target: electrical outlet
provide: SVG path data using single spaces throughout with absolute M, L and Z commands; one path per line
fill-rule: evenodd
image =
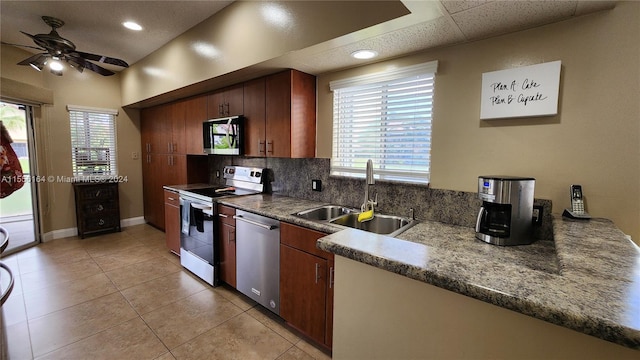
M 131 156 L 133 160 L 138 160 L 139 158 L 139 153 L 134 151 Z
M 322 189 L 322 181 L 320 180 L 312 180 L 312 190 L 315 191 L 321 191 Z

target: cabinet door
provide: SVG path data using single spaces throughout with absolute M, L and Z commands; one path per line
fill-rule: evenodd
M 176 154 L 170 154 L 166 156 L 165 161 L 163 165 L 164 167 L 163 172 L 160 178 L 162 182 L 161 187 L 167 185 L 178 185 L 187 183 L 187 162 L 186 155 Z
M 295 158 L 311 158 L 315 157 L 316 140 L 316 80 L 315 76 L 291 69 L 291 107 L 290 122 L 291 136 L 290 134 L 291 150 L 290 157 Z
M 143 195 L 144 217 L 146 222 L 163 229 L 158 218 L 159 211 L 157 209 L 161 204 L 158 200 L 156 193 L 157 193 L 158 176 L 160 176 L 159 161 L 163 155 L 161 155 L 150 153 L 143 153 L 142 161 L 143 160 L 142 168 L 143 174 Z
M 325 275 L 327 271 L 327 261 L 321 258 L 293 248 L 286 245 L 280 245 L 280 316 L 290 324 L 321 344 L 325 344 L 326 318 L 326 295 L 327 279 Z
M 164 186 L 169 185 L 184 184 L 187 182 L 186 169 L 186 155 L 172 154 L 159 154 L 149 153 L 143 155 L 143 185 L 144 207 L 144 216 L 146 221 L 160 229 L 165 230 Z
M 162 153 L 167 153 L 169 149 L 169 145 L 172 141 L 173 124 L 170 121 L 171 113 L 171 109 L 169 105 L 160 105 L 145 109 L 144 108 L 141 114 L 141 129 L 143 141 L 143 152 Z
M 217 90 L 208 95 L 208 104 L 207 109 L 208 119 L 224 117 L 238 115 L 242 115 L 243 109 L 243 84 L 238 84 L 219 90 Z
M 185 102 L 185 133 L 186 153 L 194 155 L 204 155 L 203 146 L 203 123 L 207 118 L 207 96 L 200 96 L 195 98 L 190 99 Z
M 244 106 L 244 97 L 243 84 L 242 83 L 225 88 L 224 94 L 225 106 L 225 116 L 243 115 Z
M 220 227 L 220 246 L 221 250 L 220 255 L 220 280 L 221 280 L 235 288 L 237 286 L 236 279 L 236 241 L 235 243 L 236 235 L 236 227 L 221 222 Z
M 224 95 L 222 90 L 218 90 L 211 93 L 207 96 L 207 119 L 212 119 L 219 118 L 224 116 Z
M 236 277 L 236 249 L 235 220 L 233 217 L 237 211 L 234 208 L 219 204 L 217 208 L 218 212 L 218 219 L 220 244 L 220 279 L 235 288 L 237 286 Z
M 245 119 L 244 146 L 245 156 L 264 157 L 266 149 L 265 136 L 265 78 L 260 78 L 255 80 L 249 81 L 244 84 L 244 113 Z
M 179 101 L 174 103 L 170 104 L 170 110 L 168 114 L 167 125 L 170 132 L 170 136 L 168 136 L 168 153 L 186 154 L 185 125 L 187 102 L 185 101 Z
M 290 157 L 291 153 L 290 143 L 291 141 L 291 73 L 286 71 L 272 75 L 266 77 L 266 96 L 265 100 L 266 132 L 266 155 L 269 157 Z
M 326 316 L 325 339 L 325 345 L 330 348 L 332 348 L 333 328 L 333 315 L 334 293 L 334 287 L 335 265 L 333 257 L 327 260 L 328 272 L 328 283 L 326 307 Z
M 178 194 L 170 191 L 164 190 L 165 224 L 165 230 L 166 246 L 170 251 L 179 256 L 180 252 L 180 222 L 181 216 L 180 211 Z

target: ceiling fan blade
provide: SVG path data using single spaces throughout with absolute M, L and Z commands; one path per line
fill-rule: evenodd
M 76 51 L 76 53 L 83 58 L 89 60 L 112 65 L 120 66 L 125 68 L 129 67 L 128 63 L 123 60 L 100 55 L 82 52 Z
M 42 51 L 46 51 L 47 50 L 39 47 L 38 47 L 26 45 L 16 44 L 12 43 L 0 42 L 1 44 L 6 45 L 22 47 L 28 48 L 35 49 Z
M 35 40 L 36 38 L 35 36 L 27 33 L 23 31 L 19 31 L 22 33 L 26 35 L 32 39 Z
M 39 59 L 48 57 L 50 56 L 46 53 L 39 53 L 41 54 L 36 54 L 32 56 L 17 63 L 17 65 L 30 65 L 35 62 L 40 62 L 41 60 Z M 44 63 L 44 61 L 41 62 Z
M 68 53 L 65 57 L 67 61 L 78 68 L 85 68 L 92 71 L 104 76 L 110 76 L 115 74 L 115 72 L 109 70 L 99 66 L 79 56 L 76 56 Z

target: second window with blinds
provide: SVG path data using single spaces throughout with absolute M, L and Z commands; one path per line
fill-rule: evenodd
M 69 105 L 68 108 L 70 120 L 72 163 L 72 169 L 73 177 L 81 181 L 110 178 L 117 175 L 116 131 L 115 122 L 117 111 L 109 109 L 95 109 Z
M 431 131 L 434 84 L 437 67 L 437 61 L 425 63 L 385 72 L 330 82 L 330 87 L 333 92 L 333 137 L 331 167 L 331 175 L 364 178 L 367 159 L 372 159 L 376 179 L 427 184 L 430 178 Z

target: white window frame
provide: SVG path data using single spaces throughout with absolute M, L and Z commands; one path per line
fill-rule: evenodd
M 75 180 L 80 181 L 102 180 L 112 178 L 118 175 L 117 164 L 117 139 L 116 122 L 117 110 L 85 107 L 68 104 L 67 109 L 69 113 L 71 145 L 72 174 Z M 97 140 L 100 136 L 104 139 Z
M 430 180 L 431 153 L 431 129 L 433 106 L 433 93 L 438 61 L 429 62 L 378 73 L 364 75 L 330 82 L 330 90 L 334 92 L 333 109 L 333 135 L 331 169 L 331 175 L 358 178 L 364 178 L 367 159 L 373 159 L 375 179 L 423 184 L 428 184 Z M 404 106 L 400 110 L 398 98 L 397 93 L 401 93 Z M 414 153 L 408 159 L 402 153 Z M 406 131 L 406 127 L 411 127 L 412 131 Z

